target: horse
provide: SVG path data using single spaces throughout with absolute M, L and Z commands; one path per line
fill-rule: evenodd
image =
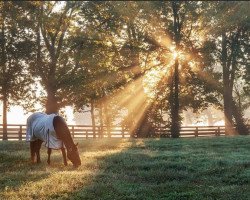
M 48 155 L 47 163 L 50 164 L 50 158 L 52 149 L 61 149 L 63 160 L 65 167 L 67 164 L 67 158 L 72 162 L 74 167 L 78 167 L 81 165 L 81 161 L 76 143 L 75 145 L 70 133 L 69 129 L 65 121 L 61 116 L 54 114 L 48 114 L 40 112 L 36 112 L 38 113 L 34 113 L 28 117 L 27 122 L 26 137 L 26 141 L 30 142 L 31 163 L 35 163 L 35 154 L 36 156 L 36 163 L 41 163 L 40 155 L 40 151 L 42 143 L 45 142 L 45 146 L 47 147 L 47 151 Z M 65 147 L 67 151 L 67 155 L 66 156 Z

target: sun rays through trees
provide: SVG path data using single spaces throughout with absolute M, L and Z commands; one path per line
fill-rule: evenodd
M 110 2 L 106 1 L 94 2 L 50 2 L 1 2 L 1 99 L 3 103 L 3 113 L 7 112 L 8 105 L 12 105 L 12 102 L 20 102 L 29 110 L 34 110 L 35 102 L 42 104 L 47 113 L 60 112 L 66 106 L 71 106 L 77 111 L 90 107 L 91 123 L 109 127 L 117 123 L 130 131 L 132 136 L 145 137 L 154 136 L 154 129 L 158 127 L 170 127 L 172 137 L 179 137 L 180 128 L 187 113 L 191 110 L 196 114 L 212 107 L 222 110 L 225 115 L 224 119 L 228 135 L 233 133 L 232 128 L 236 126 L 238 134 L 247 134 L 246 121 L 244 114 L 245 110 L 249 109 L 249 69 L 249 53 L 247 49 L 249 42 L 249 14 L 245 8 L 249 6 L 249 2 L 204 2 L 184 1 Z M 44 92 L 38 95 L 32 88 L 33 80 L 38 80 Z M 22 103 L 23 98 L 31 98 L 29 103 Z M 3 114 L 3 124 L 7 123 L 6 114 Z

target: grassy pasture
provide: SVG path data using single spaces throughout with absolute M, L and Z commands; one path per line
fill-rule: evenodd
M 175 139 L 102 139 L 78 141 L 82 161 L 82 165 L 78 170 L 73 169 L 71 163 L 66 168 L 62 163 L 62 159 L 60 151 L 52 151 L 52 163 L 50 167 L 46 163 L 46 148 L 42 147 L 41 154 L 42 163 L 38 165 L 32 165 L 29 161 L 29 144 L 25 142 L 12 142 L 0 141 L 0 199 L 26 199 L 136 199 L 219 199 L 250 199 L 250 136 L 242 137 L 238 137 L 191 138 Z

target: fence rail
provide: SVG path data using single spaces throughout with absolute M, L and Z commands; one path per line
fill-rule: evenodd
M 95 129 L 91 126 L 87 125 L 69 125 L 69 127 L 71 134 L 74 139 L 103 138 L 109 137 L 112 138 L 127 138 L 131 137 L 130 131 L 126 130 L 119 126 L 109 128 L 107 127 L 96 126 Z M 221 136 L 225 135 L 225 126 L 182 126 L 180 132 L 180 137 L 195 137 L 216 136 Z M 18 124 L 7 125 L 7 140 L 25 140 L 26 135 L 26 125 Z M 155 137 L 170 137 L 170 132 L 169 128 L 160 127 L 155 129 Z M 3 138 L 3 126 L 4 125 L 0 124 L 0 140 L 4 139 Z

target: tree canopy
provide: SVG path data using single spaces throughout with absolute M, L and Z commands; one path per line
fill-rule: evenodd
M 246 133 L 245 119 L 243 113 L 250 106 L 249 97 L 250 92 L 249 47 L 249 2 L 165 1 L 128 2 L 124 1 L 88 1 L 80 2 L 74 1 L 24 2 L 2 2 L 0 7 L 1 13 L 1 65 L 0 93 L 2 102 L 17 102 L 21 99 L 29 98 L 41 102 L 47 113 L 57 113 L 62 108 L 68 105 L 80 110 L 87 106 L 91 107 L 92 124 L 98 123 L 110 127 L 115 123 L 117 117 L 122 118 L 121 125 L 133 135 L 144 137 L 154 136 L 156 127 L 171 126 L 171 137 L 178 137 L 185 110 L 192 109 L 195 113 L 213 106 L 224 111 L 227 134 L 235 124 L 240 135 Z M 32 81 L 31 76 L 41 84 L 46 94 L 36 97 L 25 89 L 32 88 Z M 29 110 L 33 107 L 29 101 Z

